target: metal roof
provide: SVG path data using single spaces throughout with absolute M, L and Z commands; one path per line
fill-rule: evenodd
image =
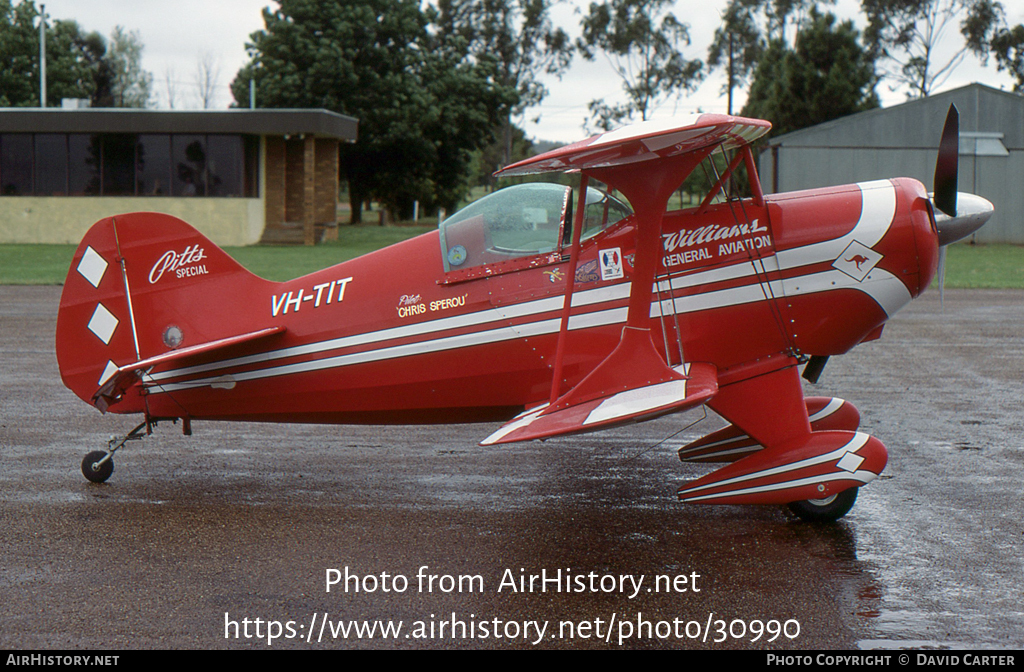
M 1000 90 L 977 82 L 963 86 L 891 106 L 853 114 L 789 133 L 769 138 L 769 146 L 783 146 L 858 147 L 903 149 L 914 148 L 935 150 L 949 103 L 956 103 L 961 115 L 960 130 L 963 138 L 965 133 L 999 132 L 1004 134 L 1006 147 L 1024 148 L 1024 97 L 1017 93 Z
M 119 108 L 64 109 L 60 108 L 0 108 L 0 132 L 63 133 L 125 133 L 130 134 L 153 133 L 212 133 L 269 135 L 276 136 L 310 134 L 320 137 L 331 137 L 354 142 L 357 137 L 358 119 L 322 109 L 237 109 L 215 110 L 154 110 Z

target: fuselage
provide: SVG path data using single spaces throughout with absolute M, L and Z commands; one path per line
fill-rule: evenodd
M 460 245 L 445 246 L 436 231 L 286 283 L 265 283 L 230 309 L 246 311 L 255 327 L 285 326 L 282 337 L 245 352 L 220 353 L 196 365 L 154 367 L 143 380 L 143 386 L 109 409 L 116 412 L 148 411 L 152 416 L 329 423 L 438 423 L 505 420 L 551 396 L 553 366 L 567 285 L 573 279 L 571 311 L 562 370 L 562 390 L 575 385 L 615 348 L 626 319 L 636 235 L 633 218 L 629 215 L 585 240 L 572 270 L 564 235 L 556 248 L 504 261 L 494 259 L 471 268 L 457 265 Z M 714 363 L 724 384 L 746 374 L 751 363 L 777 358 L 840 354 L 878 334 L 885 321 L 928 286 L 936 270 L 937 241 L 924 187 L 916 180 L 898 179 L 771 196 L 758 208 L 749 200 L 667 212 L 662 221 L 663 256 L 650 316 L 651 337 L 670 365 L 696 361 Z

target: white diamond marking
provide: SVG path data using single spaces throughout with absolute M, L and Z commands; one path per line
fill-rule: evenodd
M 119 321 L 114 315 L 101 304 L 98 304 L 88 324 L 89 331 L 91 331 L 106 344 L 108 344 Z
M 831 265 L 838 270 L 861 282 L 865 279 L 873 268 L 883 259 L 883 255 L 857 241 L 852 241 L 844 250 L 842 254 Z
M 848 452 L 837 462 L 837 466 L 842 469 L 851 473 L 855 473 L 864 460 L 864 458 L 852 452 Z
M 77 268 L 78 272 L 97 289 L 104 274 L 108 264 L 91 246 L 88 246 L 83 255 Z
M 108 360 L 108 362 L 97 384 L 101 386 L 108 380 L 117 372 L 118 366 L 112 361 Z

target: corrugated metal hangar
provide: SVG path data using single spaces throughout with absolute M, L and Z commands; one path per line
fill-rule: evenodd
M 789 191 L 900 176 L 919 178 L 931 191 L 940 136 L 949 105 L 956 104 L 960 114 L 959 191 L 979 194 L 994 203 L 995 213 L 989 223 L 972 237 L 974 242 L 1024 244 L 1024 223 L 1021 218 L 1024 207 L 1024 97 L 976 83 L 961 88 L 887 108 L 860 113 L 770 139 L 759 160 L 761 182 L 766 192 Z

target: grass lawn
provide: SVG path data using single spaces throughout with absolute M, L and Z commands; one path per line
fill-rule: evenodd
M 982 245 L 954 244 L 948 248 L 946 267 L 946 287 L 963 288 L 1024 288 L 1024 246 L 1004 245 Z
M 229 254 L 254 273 L 269 280 L 280 281 L 292 279 L 434 229 L 434 226 L 385 226 L 339 226 L 339 239 L 313 247 L 259 246 L 225 248 Z M 947 263 L 946 288 L 1007 288 L 1024 289 L 1024 246 L 1002 245 L 975 245 L 960 244 L 949 247 Z M 61 284 L 68 271 L 76 245 L 0 245 L 0 284 Z
M 289 280 L 365 254 L 435 229 L 437 226 L 339 226 L 339 239 L 311 247 L 299 246 L 257 246 L 224 248 L 226 252 L 255 274 L 272 281 Z M 436 253 L 440 256 L 441 252 L 439 247 Z
M 299 246 L 268 246 L 226 247 L 225 251 L 253 273 L 269 280 L 282 281 L 301 276 L 432 230 L 437 226 L 339 226 L 339 239 L 311 247 Z M 0 244 L 0 284 L 62 284 L 67 273 L 77 245 L 22 245 Z

